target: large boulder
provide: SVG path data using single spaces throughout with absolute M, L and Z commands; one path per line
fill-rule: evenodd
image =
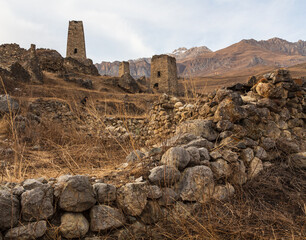
M 46 221 L 38 221 L 40 222 L 35 222 L 24 225 L 10 229 L 6 234 L 5 237 L 5 239 L 16 240 L 24 240 L 37 239 L 43 236 L 45 233 L 47 229 L 47 225 Z
M 47 219 L 52 216 L 54 212 L 53 203 L 53 189 L 50 185 L 46 184 L 43 185 L 35 188 L 34 189 L 25 191 L 21 196 L 21 201 L 22 211 L 21 209 L 22 216 L 25 221 L 29 221 Z
M 75 238 L 79 238 L 79 239 L 85 236 L 89 229 L 89 224 L 86 218 L 80 213 L 64 213 L 61 218 L 61 220 L 60 231 L 63 237 L 70 239 Z
M 179 169 L 179 170 L 183 170 L 188 164 L 190 160 L 190 156 L 189 154 L 184 148 L 180 147 L 172 147 L 166 151 L 162 157 L 161 162 L 161 163 L 166 165 L 175 167 Z
M 184 122 L 176 127 L 176 134 L 178 135 L 186 133 L 192 134 L 196 136 L 200 136 L 210 141 L 214 141 L 217 137 L 218 136 L 217 132 L 213 129 L 212 125 L 212 121 L 208 120 L 203 120 L 197 119 L 195 120 L 191 120 Z
M 96 202 L 95 194 L 92 186 L 89 181 L 88 177 L 79 175 L 74 176 L 69 176 L 65 178 L 60 179 L 55 188 L 56 192 L 59 192 L 59 207 L 65 211 L 74 212 L 82 212 L 92 207 Z
M 177 182 L 179 180 L 180 176 L 180 171 L 176 169 L 178 168 L 171 166 L 164 165 L 160 166 L 153 168 L 150 172 L 149 178 L 150 182 L 159 186 L 170 186 Z
M 121 227 L 126 221 L 124 214 L 118 209 L 113 208 L 109 206 L 103 205 L 95 205 L 90 211 L 90 220 L 91 218 L 90 227 L 91 231 L 96 232 L 102 231 L 115 228 Z
M 233 123 L 237 122 L 246 117 L 247 115 L 247 113 L 244 108 L 243 108 L 236 104 L 233 100 L 226 98 L 219 104 L 215 112 L 214 117 L 214 121 L 217 122 L 227 120 Z
M 0 190 L 0 231 L 3 230 L 13 227 L 18 223 L 20 212 L 20 206 L 19 201 L 16 196 L 15 196 L 8 191 L 4 190 Z
M 148 196 L 146 183 L 128 183 L 117 190 L 117 202 L 120 208 L 127 214 L 134 216 L 138 216 L 141 214 L 147 203 L 147 196 Z
M 179 189 L 180 195 L 183 201 L 191 201 L 206 202 L 212 195 L 214 186 L 213 173 L 209 167 L 205 166 L 194 166 L 196 167 L 187 168 L 183 173 L 181 179 L 179 183 Z

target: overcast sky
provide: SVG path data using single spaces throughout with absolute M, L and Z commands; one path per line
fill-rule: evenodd
M 31 43 L 35 43 L 38 48 L 50 48 L 58 51 L 65 57 L 68 25 L 68 20 L 82 20 L 84 25 L 87 56 L 95 62 L 133 59 L 143 57 L 150 57 L 155 54 L 168 53 L 180 47 L 206 46 L 214 51 L 226 47 L 243 39 L 265 40 L 274 37 L 279 37 L 293 42 L 306 39 L 306 0 L 0 0 L 0 44 L 7 43 L 18 43 L 21 47 L 29 48 Z

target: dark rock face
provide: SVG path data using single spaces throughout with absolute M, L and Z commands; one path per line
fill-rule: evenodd
M 82 73 L 85 74 L 97 76 L 99 75 L 97 68 L 93 65 L 92 60 L 88 59 L 84 60 L 79 60 L 69 57 L 67 58 L 65 58 L 63 64 L 64 67 L 66 72 Z
M 56 51 L 55 50 L 43 49 L 38 49 L 37 52 L 37 54 L 41 68 L 43 71 L 54 72 L 63 72 L 64 70 L 63 64 L 64 60 L 62 56 Z
M 28 50 L 21 48 L 16 44 L 5 44 L 0 46 L 0 67 L 5 69 L 10 72 L 10 77 L 17 81 L 21 81 L 25 82 L 30 81 L 34 83 L 43 83 L 43 78 L 42 71 L 36 53 L 36 49 L 34 44 L 32 44 L 30 49 Z
M 119 78 L 118 85 L 121 89 L 122 88 L 128 92 L 133 93 L 137 93 L 141 92 L 141 88 L 140 90 L 139 86 L 135 80 L 130 74 L 126 73 L 121 77 Z

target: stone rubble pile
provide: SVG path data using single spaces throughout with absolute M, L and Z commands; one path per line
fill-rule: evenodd
M 165 219 L 185 218 L 196 213 L 198 204 L 205 203 L 213 199 L 224 200 L 235 194 L 235 189 L 249 181 L 259 179 L 261 171 L 285 161 L 293 167 L 306 168 L 305 93 L 305 85 L 295 83 L 287 70 L 279 70 L 274 73 L 265 75 L 262 79 L 251 78 L 247 84 L 234 86 L 230 89 L 222 88 L 190 106 L 183 104 L 177 99 L 164 96 L 160 102 L 153 107 L 152 118 L 146 125 L 149 135 L 154 134 L 161 138 L 162 129 L 167 129 L 168 137 L 152 148 L 135 151 L 128 155 L 126 166 L 151 161 L 148 171 L 134 181 L 118 186 L 101 182 L 97 178 L 95 182 L 85 176 L 62 176 L 56 179 L 29 179 L 20 184 L 7 183 L 0 191 L 0 230 L 6 239 L 23 239 L 48 238 L 61 235 L 64 239 L 81 238 L 92 240 L 110 230 L 120 239 L 127 239 L 132 234 L 148 233 L 151 226 Z

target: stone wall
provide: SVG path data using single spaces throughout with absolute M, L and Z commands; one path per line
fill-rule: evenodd
M 178 93 L 178 86 L 177 71 L 176 62 L 175 58 L 167 55 L 156 55 L 152 57 L 151 64 L 151 77 L 150 81 L 151 81 L 150 87 L 155 90 L 159 92 L 175 95 L 179 94 Z
M 121 77 L 125 74 L 127 73 L 130 74 L 130 69 L 129 62 L 124 61 L 120 63 L 119 68 L 119 77 Z
M 165 129 L 170 129 L 160 141 L 154 146 L 131 152 L 126 158 L 126 162 L 117 167 L 123 171 L 131 171 L 125 182 L 115 182 L 117 178 L 103 179 L 79 175 L 73 176 L 67 175 L 57 178 L 43 179 L 30 179 L 23 182 L 2 184 L 0 192 L 0 230 L 6 239 L 58 239 L 58 237 L 95 239 L 96 236 L 110 234 L 117 239 L 129 239 L 129 234 L 150 234 L 148 230 L 156 224 L 169 219 L 182 218 L 196 215 L 198 204 L 202 204 L 214 199 L 222 201 L 233 196 L 236 190 L 249 181 L 258 181 L 263 170 L 285 163 L 294 168 L 306 168 L 305 91 L 304 82 L 296 84 L 287 70 L 279 70 L 258 79 L 251 77 L 248 83 L 220 89 L 206 96 L 200 98 L 193 104 L 184 104 L 178 99 L 164 95 L 151 111 L 159 114 L 153 118 L 154 124 L 143 122 L 144 127 L 154 126 Z M 145 238 L 156 239 L 153 232 Z M 138 167 L 140 175 L 133 175 Z M 152 136 L 162 131 L 147 133 Z
M 85 39 L 84 36 L 83 22 L 81 21 L 69 21 L 67 45 L 66 57 L 70 57 L 78 59 L 86 59 Z

